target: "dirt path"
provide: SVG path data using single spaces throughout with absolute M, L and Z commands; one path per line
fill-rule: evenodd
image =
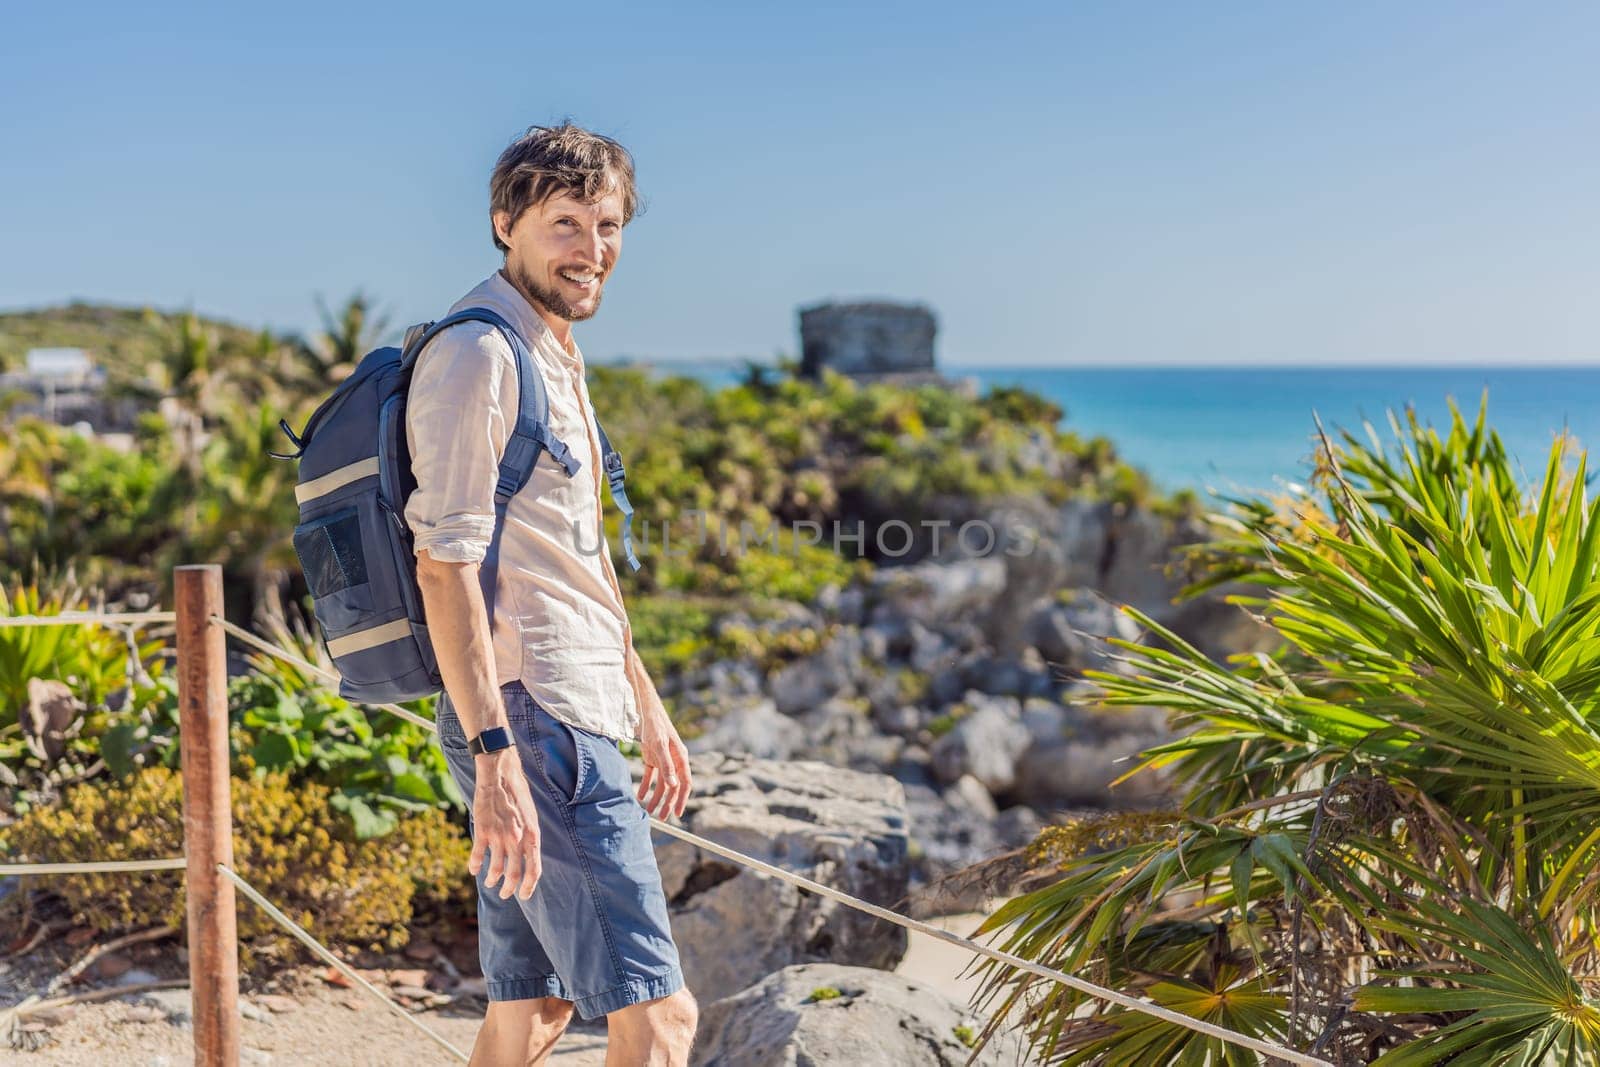
M 307 982 L 292 995 L 293 1006 L 278 1013 L 261 1006 L 259 999 L 247 997 L 246 1017 L 242 1021 L 242 1064 L 323 1065 L 327 1067 L 452 1067 L 460 1061 L 367 996 L 318 982 Z M 177 990 L 134 996 L 124 1000 L 78 1006 L 70 1019 L 48 1029 L 52 1041 L 37 1051 L 0 1053 L 0 1061 L 20 1067 L 105 1067 L 109 1064 L 185 1067 L 193 1062 L 192 1032 L 188 1022 L 188 991 Z M 420 1018 L 458 1047 L 469 1051 L 481 1021 L 481 1005 L 465 1003 L 423 1013 Z M 605 1031 L 602 1023 L 598 1029 L 586 1026 L 565 1034 L 551 1062 L 562 1067 L 601 1067 L 604 1062 Z
M 280 994 L 244 995 L 241 1064 L 331 1067 L 448 1066 L 459 1061 L 363 993 L 327 984 L 320 969 L 309 968 L 283 977 Z M 149 1067 L 186 1067 L 194 1058 L 187 989 L 140 994 L 102 1003 L 78 1005 L 29 1036 L 42 1044 L 35 1052 L 0 1050 L 0 1061 L 20 1067 L 95 1067 L 145 1065 Z M 977 980 L 957 977 L 969 955 L 955 947 L 912 933 L 907 954 L 897 971 L 934 987 L 965 1004 Z M 458 996 L 453 1002 L 418 1016 L 458 1047 L 469 1051 L 481 1022 L 484 1002 L 475 996 Z M 562 1039 L 551 1062 L 559 1067 L 603 1067 L 606 1035 L 603 1021 L 576 1024 Z M 931 920 L 944 928 L 966 935 L 983 919 L 981 913 Z M 182 974 L 181 966 L 165 953 L 147 958 L 142 963 L 158 974 Z

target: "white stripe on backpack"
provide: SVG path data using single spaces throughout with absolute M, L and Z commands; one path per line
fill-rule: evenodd
M 403 618 L 382 625 L 328 640 L 327 647 L 329 654 L 336 658 L 378 646 L 393 641 L 412 636 L 411 624 L 408 619 Z
M 297 503 L 303 505 L 346 485 L 365 477 L 379 474 L 379 460 L 376 455 L 334 470 L 326 474 L 296 486 Z

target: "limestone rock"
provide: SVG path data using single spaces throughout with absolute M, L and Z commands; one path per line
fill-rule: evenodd
M 1005 587 L 1006 565 L 1002 557 L 960 558 L 949 562 L 927 562 L 906 566 L 881 568 L 870 578 L 874 603 L 872 614 L 873 621 L 899 619 L 913 620 L 929 627 L 988 612 Z
M 839 627 L 818 653 L 795 661 L 775 672 L 768 678 L 768 689 L 778 710 L 784 714 L 795 715 L 814 709 L 833 696 L 853 694 L 859 684 L 868 684 L 873 677 L 863 653 L 864 641 L 861 630 L 855 627 Z
M 806 745 L 805 730 L 795 720 L 779 713 L 772 700 L 761 699 L 727 706 L 699 735 L 685 743 L 691 753 L 718 752 L 745 754 L 768 759 L 788 759 Z
M 971 775 L 993 794 L 1009 790 L 1015 779 L 1017 759 L 1028 746 L 1030 735 L 1020 720 L 1020 704 L 1015 698 L 992 696 L 969 689 L 962 700 L 971 710 L 959 718 L 951 730 L 935 742 L 930 751 L 934 771 L 941 782 L 954 783 L 964 775 Z
M 815 708 L 840 691 L 843 681 L 820 656 L 808 656 L 786 665 L 769 676 L 767 686 L 777 710 L 784 714 L 793 715 Z
M 974 798 L 952 789 L 942 794 L 927 784 L 912 781 L 905 784 L 911 836 L 916 845 L 913 873 L 917 880 L 906 912 L 917 918 L 979 908 L 982 903 L 960 897 L 960 886 L 945 885 L 943 878 L 997 854 L 1005 845 L 996 832 L 998 820 L 973 804 Z
M 785 763 L 719 754 L 692 756 L 695 789 L 681 821 L 686 829 L 711 840 L 883 906 L 897 906 L 905 896 L 910 872 L 904 791 L 900 783 L 885 775 L 859 773 L 809 761 Z M 725 860 L 657 831 L 656 853 L 688 984 L 703 1004 L 732 993 L 778 969 L 796 963 L 824 961 L 890 969 L 904 956 L 905 930 Z
M 834 765 L 872 773 L 879 772 L 894 762 L 905 743 L 903 738 L 886 736 L 877 731 L 865 698 L 836 698 L 799 717 L 805 758 L 816 759 Z
M 61 681 L 32 678 L 27 682 L 27 699 L 18 719 L 26 742 L 36 756 L 48 762 L 58 759 L 65 750 L 67 732 L 78 716 L 78 704 L 69 687 Z
M 836 622 L 858 626 L 864 619 L 865 591 L 857 585 L 842 589 L 837 583 L 827 583 L 818 593 L 811 606 L 814 610 Z
M 985 693 L 1023 698 L 1048 695 L 1056 691 L 1064 678 L 1064 674 L 1046 663 L 1040 653 L 1031 646 L 1025 646 L 1018 657 L 983 654 L 970 659 L 962 665 L 962 680 L 965 687 L 975 689 Z
M 1137 622 L 1112 603 L 1088 590 L 1078 590 L 1065 601 L 1055 596 L 1043 598 L 1034 605 L 1022 627 L 1022 639 L 1037 649 L 1043 659 L 1061 671 L 1080 673 L 1086 669 L 1113 670 L 1117 665 L 1108 657 L 1122 652 L 1101 638 L 1116 637 L 1131 641 L 1137 641 L 1142 630 Z
M 904 976 L 864 968 L 822 964 L 789 966 L 740 992 L 710 1004 L 702 1010 L 698 1037 L 690 1061 L 693 1067 L 903 1067 L 962 1067 L 972 1052 L 967 1043 L 982 1029 L 983 1019 L 932 988 Z M 1019 1063 L 1017 1038 L 1003 1031 L 976 1057 L 978 1066 Z
M 1166 712 L 1160 708 L 1068 706 L 1030 699 L 1022 714 L 1022 722 L 1031 740 L 1017 761 L 1015 780 L 1009 795 L 1015 800 L 1045 808 L 1077 805 L 1106 806 L 1144 800 L 1161 793 L 1166 785 L 1165 775 L 1145 771 L 1112 790 L 1110 783 L 1135 766 L 1137 753 L 1171 739 Z

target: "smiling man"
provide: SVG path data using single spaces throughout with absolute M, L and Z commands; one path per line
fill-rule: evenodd
M 632 159 L 617 142 L 569 124 L 531 128 L 500 155 L 490 182 L 490 220 L 505 265 L 450 308 L 487 307 L 518 331 L 549 394 L 549 429 L 579 463 L 573 475 L 546 449 L 524 488 L 510 497 L 497 543 L 494 539 L 497 468 L 517 417 L 518 381 L 513 348 L 498 328 L 464 321 L 438 334 L 419 354 L 410 388 L 406 429 L 417 485 L 406 505 L 430 630 L 446 689 L 438 708 L 438 732 L 453 776 L 472 805 L 471 873 L 478 879 L 480 957 L 491 1003 L 471 1058 L 474 1065 L 543 1064 L 573 1015 L 608 1018 L 608 1066 L 686 1064 L 698 1013 L 684 982 L 645 814 L 681 814 L 691 787 L 686 751 L 632 645 L 629 622 L 601 524 L 602 449 L 572 324 L 594 315 L 621 252 L 622 232 L 637 208 Z M 640 742 L 645 772 L 636 791 L 618 741 Z M 492 547 L 497 553 L 496 581 L 487 598 L 478 573 Z

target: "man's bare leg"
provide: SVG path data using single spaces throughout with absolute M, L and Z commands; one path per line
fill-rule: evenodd
M 565 1030 L 573 1014 L 573 1002 L 553 997 L 491 1002 L 474 1046 L 469 1067 L 541 1067 L 546 1063 L 557 1040 Z
M 698 1020 L 698 1005 L 688 989 L 684 988 L 668 996 L 629 1006 L 608 1014 L 608 1040 L 605 1067 L 686 1067 Z

